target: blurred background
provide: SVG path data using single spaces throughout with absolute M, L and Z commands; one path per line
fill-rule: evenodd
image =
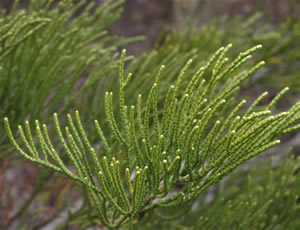
M 224 0 L 220 1 L 216 0 L 126 0 L 124 6 L 124 11 L 120 19 L 112 26 L 111 33 L 115 34 L 128 36 L 145 35 L 145 41 L 130 45 L 130 52 L 137 54 L 142 51 L 151 49 L 163 29 L 169 28 L 174 28 L 179 29 L 183 22 L 187 21 L 196 25 L 201 26 L 214 19 L 226 16 L 230 18 L 237 16 L 241 16 L 245 18 L 252 16 L 257 11 L 262 12 L 261 24 L 266 23 L 277 26 L 288 18 L 296 20 L 300 13 L 300 5 L 298 0 Z M 13 1 L 9 0 L 0 0 L 0 7 L 10 9 Z M 86 2 L 96 2 L 99 6 L 106 0 L 89 0 Z M 20 4 L 25 8 L 28 4 L 28 0 L 20 0 Z

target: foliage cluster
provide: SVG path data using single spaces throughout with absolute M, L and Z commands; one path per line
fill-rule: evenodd
M 178 71 L 189 59 L 193 59 L 196 63 L 200 63 L 208 59 L 211 54 L 221 46 L 231 43 L 234 45 L 229 54 L 231 57 L 235 57 L 241 51 L 259 44 L 263 45 L 259 55 L 254 56 L 256 61 L 266 60 L 266 65 L 263 70 L 252 80 L 252 85 L 260 85 L 264 88 L 272 89 L 276 89 L 288 86 L 292 92 L 300 92 L 299 81 L 296 80 L 299 78 L 298 64 L 299 56 L 299 49 L 300 19 L 292 20 L 288 18 L 281 23 L 279 27 L 274 29 L 271 25 L 265 24 L 261 25 L 262 14 L 257 13 L 247 19 L 237 16 L 233 18 L 224 17 L 213 19 L 201 27 L 184 23 L 171 32 L 165 31 L 158 40 L 154 49 L 141 56 L 138 60 L 128 71 L 139 74 L 154 73 L 153 67 L 163 63 L 170 69 L 167 76 L 171 73 L 170 81 L 174 80 Z
M 292 89 L 297 90 L 296 52 L 287 51 L 298 35 L 298 22 L 290 24 L 294 29 L 289 37 L 277 44 L 277 38 L 291 27 L 283 25 L 280 32 L 252 32 L 257 15 L 244 22 L 236 19 L 229 22 L 215 21 L 199 30 L 188 29 L 163 36 L 154 49 L 137 58 L 127 57 L 124 49 L 118 61 L 118 48 L 139 38 L 121 38 L 105 34 L 108 26 L 119 17 L 121 1 L 107 1 L 100 7 L 94 9 L 94 2 L 86 5 L 86 1 L 60 1 L 57 5 L 51 0 L 32 0 L 27 9 L 18 9 L 18 0 L 8 14 L 2 11 L 0 23 L 0 42 L 1 116 L 5 122 L 0 127 L 2 133 L 0 145 L 2 163 L 16 150 L 25 158 L 38 166 L 39 180 L 33 194 L 8 222 L 6 228 L 26 213 L 33 199 L 45 190 L 47 182 L 55 182 L 61 174 L 80 186 L 73 187 L 81 192 L 83 202 L 79 210 L 69 212 L 67 220 L 58 229 L 77 224 L 83 229 L 96 225 L 114 229 L 217 229 L 221 225 L 227 228 L 249 229 L 249 225 L 256 229 L 296 229 L 300 226 L 298 197 L 299 183 L 299 160 L 288 156 L 280 165 L 271 163 L 268 167 L 261 163 L 255 168 L 233 170 L 246 161 L 279 144 L 281 136 L 300 129 L 300 101 L 290 107 L 288 111 L 279 113 L 274 109 L 279 100 L 286 94 L 289 88 L 285 88 L 267 103 L 263 103 L 267 95 L 266 91 L 251 103 L 239 97 L 239 91 L 253 74 L 259 74 L 265 63 L 261 59 L 272 60 L 277 54 L 287 58 Z M 76 109 L 75 115 L 59 116 Z M 262 50 L 258 42 L 264 43 L 268 49 Z M 65 209 L 64 205 L 59 205 L 58 214 Z M 37 228 L 55 219 L 55 215 Z M 53 120 L 48 116 L 54 112 Z M 24 128 L 19 124 L 25 122 Z
M 268 159 L 252 160 L 250 169 L 239 169 L 230 174 L 225 180 L 218 183 L 211 189 L 204 192 L 193 206 L 187 210 L 184 206 L 181 210 L 186 214 L 178 217 L 178 210 L 163 210 L 156 212 L 156 216 L 150 220 L 151 224 L 147 224 L 145 229 L 220 229 L 220 225 L 224 229 L 299 229 L 299 199 L 300 179 L 299 175 L 294 173 L 299 169 L 299 160 L 287 154 L 283 159 L 278 159 L 279 156 Z M 278 160 L 282 161 L 278 166 Z
M 47 119 L 49 114 L 66 111 L 75 104 L 77 99 L 84 94 L 86 100 L 94 96 L 101 79 L 108 76 L 118 66 L 115 53 L 117 48 L 131 41 L 112 36 L 107 36 L 107 28 L 119 17 L 121 10 L 120 5 L 122 1 L 108 1 L 99 8 L 94 11 L 95 1 L 86 6 L 86 0 L 75 3 L 71 1 L 61 1 L 53 8 L 53 1 L 31 1 L 27 9 L 17 10 L 19 1 L 15 1 L 13 6 L 9 13 L 2 11 L 0 23 L 1 29 L 0 67 L 1 83 L 1 105 L 0 113 L 1 117 L 9 116 L 14 126 L 26 119 Z M 1 123 L 1 146 L 7 144 L 7 139 L 3 132 L 4 128 Z M 83 110 L 87 111 L 86 102 L 79 105 Z

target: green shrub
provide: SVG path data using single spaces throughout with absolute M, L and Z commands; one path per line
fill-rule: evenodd
M 31 196 L 9 222 L 6 227 L 19 218 L 25 217 L 31 201 L 45 190 L 46 182 L 59 179 L 59 173 L 70 180 L 81 193 L 83 204 L 77 211 L 69 211 L 68 218 L 56 229 L 64 229 L 75 224 L 83 229 L 96 225 L 112 229 L 217 229 L 221 224 L 224 228 L 253 229 L 298 229 L 298 203 L 299 177 L 296 171 L 300 161 L 287 157 L 283 164 L 267 167 L 261 165 L 254 169 L 232 171 L 244 162 L 279 144 L 283 135 L 299 130 L 300 102 L 296 102 L 288 111 L 279 113 L 273 108 L 289 89 L 285 88 L 269 103 L 262 103 L 268 93 L 263 94 L 251 103 L 239 97 L 240 88 L 254 74 L 264 66 L 263 57 L 268 59 L 271 54 L 253 54 L 263 46 L 259 45 L 240 53 L 258 40 L 243 43 L 244 36 L 238 28 L 246 28 L 255 21 L 255 17 L 244 23 L 237 22 L 241 27 L 230 26 L 223 31 L 210 24 L 200 32 L 196 30 L 172 33 L 152 50 L 137 58 L 127 57 L 124 50 L 119 62 L 117 48 L 138 38 L 125 39 L 106 35 L 104 31 L 120 14 L 120 1 L 108 1 L 99 8 L 93 9 L 93 3 L 85 6 L 85 2 L 62 1 L 56 5 L 50 0 L 32 0 L 27 9 L 17 10 L 18 0 L 8 15 L 3 13 L 0 22 L 0 53 L 1 101 L 3 105 L 0 114 L 4 119 L 3 136 L 0 143 L 2 160 L 16 150 L 26 159 L 38 165 L 38 183 Z M 49 223 L 66 208 L 67 203 L 58 202 L 56 215 L 48 218 Z M 263 31 L 261 39 L 271 40 L 279 34 L 273 33 L 265 36 Z M 232 39 L 234 45 L 217 48 Z M 76 109 L 75 115 L 60 116 Z M 19 227 L 31 228 L 20 220 Z M 25 121 L 25 127 L 18 125 Z M 53 120 L 48 115 L 54 113 Z
M 41 126 L 36 119 L 35 123 L 38 142 L 34 142 L 28 121 L 25 125 L 25 133 L 19 125 L 19 133 L 24 145 L 25 151 L 15 140 L 6 117 L 5 124 L 9 138 L 19 153 L 27 159 L 61 173 L 82 185 L 89 194 L 92 210 L 103 225 L 113 228 L 128 224 L 130 228 L 140 214 L 161 207 L 173 207 L 194 202 L 203 191 L 220 180 L 245 161 L 280 143 L 278 136 L 299 129 L 299 125 L 291 126 L 299 120 L 299 101 L 289 111 L 270 116 L 271 110 L 288 89 L 286 88 L 266 106 L 258 111 L 256 107 L 266 94 L 261 95 L 245 112 L 241 112 L 241 107 L 246 103 L 245 99 L 235 104 L 229 114 L 224 114 L 224 106 L 234 95 L 240 84 L 264 64 L 263 61 L 244 71 L 237 72 L 238 68 L 252 56 L 250 55 L 262 46 L 257 46 L 242 53 L 228 65 L 224 65 L 229 46 L 218 49 L 205 66 L 200 67 L 196 74 L 190 76 L 185 74 L 192 63 L 191 59 L 182 70 L 174 85 L 170 86 L 164 100 L 162 112 L 160 113 L 157 97 L 161 80 L 161 73 L 165 70 L 163 65 L 157 74 L 151 89 L 143 103 L 142 95 L 138 96 L 136 106 L 127 107 L 124 97 L 124 91 L 131 78 L 124 79 L 125 50 L 122 55 L 119 73 L 119 108 L 120 122 L 116 121 L 113 110 L 113 92 L 105 92 L 105 113 L 111 135 L 104 135 L 99 122 L 95 119 L 95 126 L 104 148 L 95 150 L 86 135 L 77 111 L 75 115 L 75 122 L 68 114 L 68 123 L 63 132 L 60 126 L 57 114 L 54 114 L 54 121 L 60 144 L 77 172 L 71 171 L 63 161 L 50 140 L 46 125 Z M 184 183 L 184 187 L 179 191 L 174 192 L 174 187 L 179 183 Z M 205 72 L 210 70 L 210 78 L 204 79 Z M 184 80 L 189 83 L 183 85 Z M 122 177 L 123 172 L 127 175 Z

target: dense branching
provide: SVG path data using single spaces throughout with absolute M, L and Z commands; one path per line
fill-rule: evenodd
M 0 77 L 1 81 L 0 92 L 0 117 L 9 116 L 14 126 L 31 116 L 35 119 L 45 119 L 49 113 L 66 111 L 84 94 L 88 99 L 92 88 L 94 96 L 100 80 L 105 76 L 117 69 L 117 48 L 135 39 L 125 39 L 114 36 L 108 36 L 106 29 L 119 17 L 121 10 L 120 6 L 123 1 L 107 1 L 101 6 L 94 9 L 95 2 L 77 1 L 60 1 L 56 3 L 51 0 L 44 0 L 30 1 L 28 8 L 20 9 L 19 1 L 15 0 L 12 9 L 7 13 L 3 11 L 0 17 Z M 7 139 L 1 134 L 0 143 L 7 144 Z M 10 152 L 6 146 L 5 156 Z M 5 130 L 1 123 L 0 129 Z M 84 102 L 81 107 L 84 111 Z
M 154 212 L 143 225 L 143 229 L 180 229 L 184 230 L 191 229 L 220 229 L 220 226 L 225 229 L 239 229 L 243 230 L 252 229 L 298 229 L 300 225 L 299 214 L 300 216 L 299 193 L 300 186 L 299 167 L 300 159 L 290 154 L 286 154 L 282 160 L 278 155 L 267 160 L 260 157 L 247 163 L 247 167 L 241 167 L 229 175 L 223 180 L 199 196 L 199 197 L 192 206 L 183 206 L 176 209 L 159 209 Z
M 258 110 L 257 106 L 266 95 L 266 93 L 257 98 L 248 109 L 242 109 L 246 101 L 235 102 L 234 97 L 240 85 L 262 66 L 264 61 L 242 71 L 238 71 L 241 65 L 251 58 L 251 54 L 262 47 L 256 46 L 242 53 L 229 64 L 226 55 L 231 45 L 219 49 L 194 75 L 187 74 L 192 61 L 188 61 L 173 85 L 169 86 L 162 102 L 158 100 L 160 86 L 166 87 L 161 78 L 165 67 L 162 65 L 147 96 L 138 95 L 136 105 L 127 105 L 125 98 L 127 85 L 131 84 L 131 75 L 124 76 L 125 51 L 122 52 L 119 71 L 118 118 L 114 112 L 113 101 L 114 94 L 110 91 L 105 94 L 105 107 L 106 123 L 110 129 L 110 133 L 104 133 L 102 128 L 105 122 L 95 120 L 94 124 L 101 141 L 101 147 L 97 149 L 90 142 L 83 127 L 78 110 L 74 117 L 67 115 L 67 126 L 62 130 L 57 114 L 54 114 L 54 122 L 60 143 L 54 146 L 45 124 L 40 125 L 39 121 L 35 121 L 36 135 L 32 134 L 29 122 L 25 122 L 25 129 L 18 127 L 20 138 L 24 141 L 22 145 L 18 144 L 9 125 L 8 118 L 4 119 L 6 130 L 10 140 L 21 155 L 31 161 L 61 173 L 82 185 L 88 192 L 91 204 L 102 224 L 111 228 L 116 228 L 127 224 L 131 227 L 142 214 L 160 207 L 171 207 L 192 203 L 210 186 L 216 183 L 245 161 L 280 143 L 278 139 L 282 135 L 299 129 L 299 118 L 300 102 L 296 103 L 286 112 L 271 115 L 271 111 L 281 97 L 287 92 L 288 88 L 283 89 L 268 105 Z M 71 162 L 72 168 L 61 159 L 66 155 Z M 177 184 L 184 184 L 181 190 L 174 189 Z
M 224 186 L 223 192 L 207 207 L 205 211 L 202 207 L 195 211 L 194 215 L 201 210 L 206 213 L 196 221 L 198 222 L 193 224 L 195 230 L 199 225 L 203 229 L 217 229 L 221 225 L 228 229 L 232 228 L 245 229 L 298 229 L 300 226 L 299 215 L 300 207 L 298 202 L 300 185 L 299 169 L 299 159 L 287 154 L 280 164 L 276 163 L 275 159 L 262 160 L 256 164 L 258 165 L 245 172 L 241 170 L 231 176 Z

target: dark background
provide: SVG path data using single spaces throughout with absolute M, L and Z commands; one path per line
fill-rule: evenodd
M 251 15 L 258 10 L 262 12 L 264 21 L 275 25 L 279 23 L 287 17 L 297 17 L 300 13 L 300 4 L 295 0 L 209 0 L 125 0 L 124 9 L 121 19 L 112 26 L 110 30 L 111 33 L 125 36 L 144 35 L 146 40 L 134 44 L 127 47 L 130 53 L 138 54 L 142 51 L 151 49 L 157 37 L 164 28 L 178 28 L 182 22 L 190 16 L 194 18 L 194 22 L 200 26 L 204 24 L 212 18 L 227 15 L 231 17 L 238 15 L 247 16 Z M 12 4 L 13 0 L 2 0 L 0 3 L 0 8 L 5 8 L 9 10 Z M 28 4 L 29 0 L 20 0 L 20 5 L 25 8 Z M 102 3 L 106 0 L 87 0 L 90 1 L 96 1 L 98 5 Z

